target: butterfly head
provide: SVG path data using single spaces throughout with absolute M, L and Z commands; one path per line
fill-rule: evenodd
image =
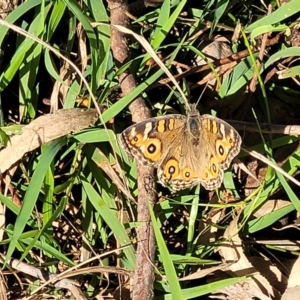
M 190 116 L 200 116 L 200 114 L 197 108 L 196 109 L 197 105 L 198 104 L 192 103 L 194 104 L 190 104 L 187 108 L 187 115 Z

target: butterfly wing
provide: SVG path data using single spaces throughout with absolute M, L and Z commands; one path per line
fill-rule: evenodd
M 163 185 L 168 185 L 175 190 L 179 190 L 191 187 L 200 183 L 206 190 L 213 190 L 221 186 L 223 179 L 224 170 L 228 168 L 232 160 L 240 152 L 241 139 L 238 133 L 227 123 L 215 117 L 208 115 L 199 116 L 195 115 L 188 120 L 187 125 L 181 133 L 181 137 L 178 141 L 174 141 L 170 150 L 158 168 L 158 178 Z M 192 133 L 195 128 L 196 135 Z
M 226 122 L 218 118 L 208 115 L 201 115 L 201 133 L 203 141 L 206 141 L 217 160 L 220 165 L 221 169 L 227 169 L 230 165 L 234 157 L 237 156 L 240 151 L 241 144 L 242 140 L 238 132 L 230 125 Z
M 165 186 L 170 186 L 174 190 L 179 190 L 189 188 L 202 182 L 199 177 L 198 166 L 201 162 L 197 160 L 194 152 L 192 143 L 190 141 L 189 136 L 186 136 L 181 143 L 174 144 L 173 147 L 166 156 L 158 168 L 157 174 L 160 182 Z
M 208 190 L 212 190 L 220 187 L 223 180 L 223 170 L 226 170 L 230 165 L 234 157 L 240 152 L 241 142 L 241 138 L 237 131 L 230 125 L 221 119 L 208 115 L 203 115 L 200 117 L 201 125 L 201 135 L 199 143 L 204 151 L 202 154 L 202 162 L 199 166 L 198 173 L 201 184 Z
M 170 115 L 152 118 L 149 119 L 131 126 L 122 132 L 120 136 L 120 140 L 121 144 L 125 150 L 143 164 L 150 166 L 158 167 L 164 158 L 173 147 L 181 133 L 186 123 L 186 116 L 177 114 L 173 115 Z

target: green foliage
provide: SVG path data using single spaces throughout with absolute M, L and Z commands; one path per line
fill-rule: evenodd
M 86 80 L 102 111 L 98 123 L 92 127 L 56 140 L 27 155 L 19 162 L 12 177 L 10 193 L 0 193 L 0 200 L 7 208 L 5 224 L 1 224 L 6 236 L 0 242 L 7 248 L 5 264 L 13 256 L 34 265 L 37 255 L 45 263 L 43 267 L 49 272 L 57 272 L 59 262 L 67 269 L 95 256 L 94 265 L 114 267 L 120 265 L 130 273 L 136 268 L 135 229 L 143 223 L 136 221 L 136 205 L 127 195 L 137 196 L 137 167 L 120 148 L 117 139 L 120 132 L 131 124 L 127 106 L 141 94 L 153 110 L 153 117 L 169 110 L 185 113 L 184 98 L 169 84 L 158 84 L 159 79 L 166 78 L 163 69 L 147 65 L 152 56 L 131 36 L 127 36 L 132 57 L 121 66 L 116 64 L 111 49 L 110 13 L 106 1 L 85 1 L 81 3 L 70 0 L 43 1 L 27 0 L 17 7 L 4 19 L 49 44 L 67 59 L 79 66 L 80 74 L 65 75 L 74 69 L 48 46 L 21 33 L 15 34 L 1 23 L 0 44 L 5 54 L 0 66 L 1 110 L 7 123 L 0 130 L 1 146 L 8 145 L 11 134 L 22 134 L 22 125 L 28 124 L 43 112 L 50 113 L 41 101 L 51 95 L 55 83 L 67 89 L 63 99 L 57 99 L 65 109 L 78 106 L 77 98 L 87 97 L 89 107 L 93 106 L 92 97 L 82 79 Z M 193 62 L 202 57 L 217 82 L 212 91 L 216 100 L 209 102 L 201 100 L 199 105 L 204 112 L 224 115 L 228 117 L 245 116 L 246 121 L 255 123 L 255 117 L 250 110 L 256 111 L 258 123 L 284 123 L 285 118 L 280 113 L 281 107 L 299 110 L 299 93 L 292 80 L 300 74 L 299 66 L 287 64 L 281 80 L 275 76 L 265 83 L 266 74 L 284 59 L 298 58 L 300 54 L 299 45 L 291 46 L 286 40 L 298 26 L 299 0 L 292 0 L 278 8 L 274 3 L 273 11 L 269 15 L 261 3 L 244 2 L 218 1 L 165 1 L 161 6 L 148 10 L 131 23 L 131 30 L 143 36 L 157 53 L 162 55 L 164 63 L 173 75 L 177 72 L 176 65 L 182 71 L 194 69 Z M 215 194 L 219 203 L 209 202 L 211 197 L 199 187 L 174 194 L 158 186 L 164 200 L 156 204 L 154 212 L 150 210 L 157 243 L 156 272 L 166 277 L 155 281 L 155 299 L 191 299 L 212 293 L 227 286 L 246 280 L 245 276 L 217 279 L 211 276 L 211 284 L 204 277 L 182 281 L 178 280 L 194 273 L 200 268 L 221 264 L 221 258 L 214 253 L 223 242 L 219 239 L 202 241 L 203 236 L 213 227 L 221 237 L 228 224 L 240 213 L 240 237 L 244 238 L 270 228 L 282 218 L 292 212 L 300 212 L 298 192 L 281 173 L 268 166 L 261 180 L 261 184 L 246 192 L 246 179 L 234 180 L 231 168 L 225 173 L 224 188 Z M 223 77 L 217 64 L 210 61 L 209 56 L 201 47 L 201 41 L 218 35 L 227 38 L 233 55 L 248 50 L 248 55 L 237 60 L 227 77 Z M 277 162 L 274 152 L 299 142 L 299 136 L 256 136 L 252 143 L 251 136 L 241 130 L 246 146 L 267 155 L 271 161 Z M 83 286 L 88 297 L 92 298 L 99 293 L 99 279 L 113 291 L 117 276 L 110 273 L 112 281 L 95 273 L 80 272 L 73 274 Z M 190 102 L 196 102 L 200 93 L 199 87 L 193 88 L 206 74 L 193 72 L 193 76 L 186 75 L 178 82 Z M 253 214 L 270 199 L 276 199 L 279 191 L 291 204 L 257 217 Z M 117 77 L 124 71 L 130 71 L 136 76 L 137 86 L 130 94 L 122 95 Z M 285 158 L 282 169 L 292 176 L 296 174 L 300 164 L 300 152 L 294 149 Z M 280 35 L 278 42 L 267 47 L 268 55 L 264 55 L 258 67 L 259 52 L 257 46 L 261 46 L 261 36 L 267 33 L 272 37 Z M 255 75 L 258 83 L 249 101 L 244 93 Z M 121 190 L 118 182 L 107 171 L 107 165 L 123 184 L 128 194 Z M 210 217 L 223 209 L 224 217 L 220 223 Z M 26 291 L 34 293 L 41 283 L 36 281 Z M 241 25 L 237 39 L 231 39 L 233 31 Z M 11 126 L 10 109 L 18 115 Z M 245 161 L 247 153 L 242 151 L 238 157 Z M 48 287 L 47 292 L 55 294 L 59 291 Z M 15 99 L 17 104 L 10 103 L 7 99 Z M 291 112 L 288 121 L 295 121 Z M 21 201 L 18 205 L 14 200 L 15 196 Z M 232 197 L 236 202 L 225 202 Z M 199 39 L 193 38 L 202 32 Z M 62 67 L 69 71 L 63 74 Z

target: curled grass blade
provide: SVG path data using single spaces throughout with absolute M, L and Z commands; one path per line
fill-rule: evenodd
M 300 54 L 299 47 L 297 46 L 293 47 L 291 47 L 277 52 L 269 57 L 269 58 L 265 64 L 265 68 L 267 68 L 272 65 L 272 64 L 278 60 L 282 60 L 281 59 L 293 56 L 297 57 L 300 56 Z
M 199 210 L 199 196 L 195 196 L 192 201 L 191 208 L 190 206 L 190 211 L 188 223 L 188 227 L 187 244 L 186 256 L 192 255 L 194 248 L 195 245 L 193 241 L 194 241 L 195 229 L 196 219 L 197 221 Z M 199 185 L 196 189 L 196 194 L 199 194 L 200 190 L 200 189 Z
M 290 2 L 286 3 L 269 15 L 264 17 L 248 26 L 245 30 L 246 33 L 250 33 L 254 30 L 261 26 L 280 23 L 282 21 L 299 12 L 300 10 L 299 0 L 291 0 Z
M 255 43 L 255 38 L 266 33 L 278 32 L 285 31 L 287 36 L 288 36 L 291 34 L 290 29 L 288 26 L 284 25 L 272 26 L 274 25 L 263 25 L 265 26 L 261 26 L 255 29 L 251 32 L 250 39 L 252 43 Z

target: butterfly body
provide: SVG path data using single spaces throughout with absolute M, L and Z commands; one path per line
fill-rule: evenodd
M 200 183 L 206 190 L 212 190 L 220 187 L 223 179 L 224 170 L 228 168 L 233 158 L 239 153 L 241 144 L 241 138 L 235 129 L 224 121 L 215 117 L 208 115 L 201 115 L 193 105 L 187 116 L 175 114 L 157 117 L 149 119 L 131 126 L 122 132 L 120 138 L 121 144 L 128 153 L 137 159 L 140 163 L 157 168 L 157 175 L 160 182 L 165 186 L 169 186 L 175 190 L 179 190 L 191 187 Z

